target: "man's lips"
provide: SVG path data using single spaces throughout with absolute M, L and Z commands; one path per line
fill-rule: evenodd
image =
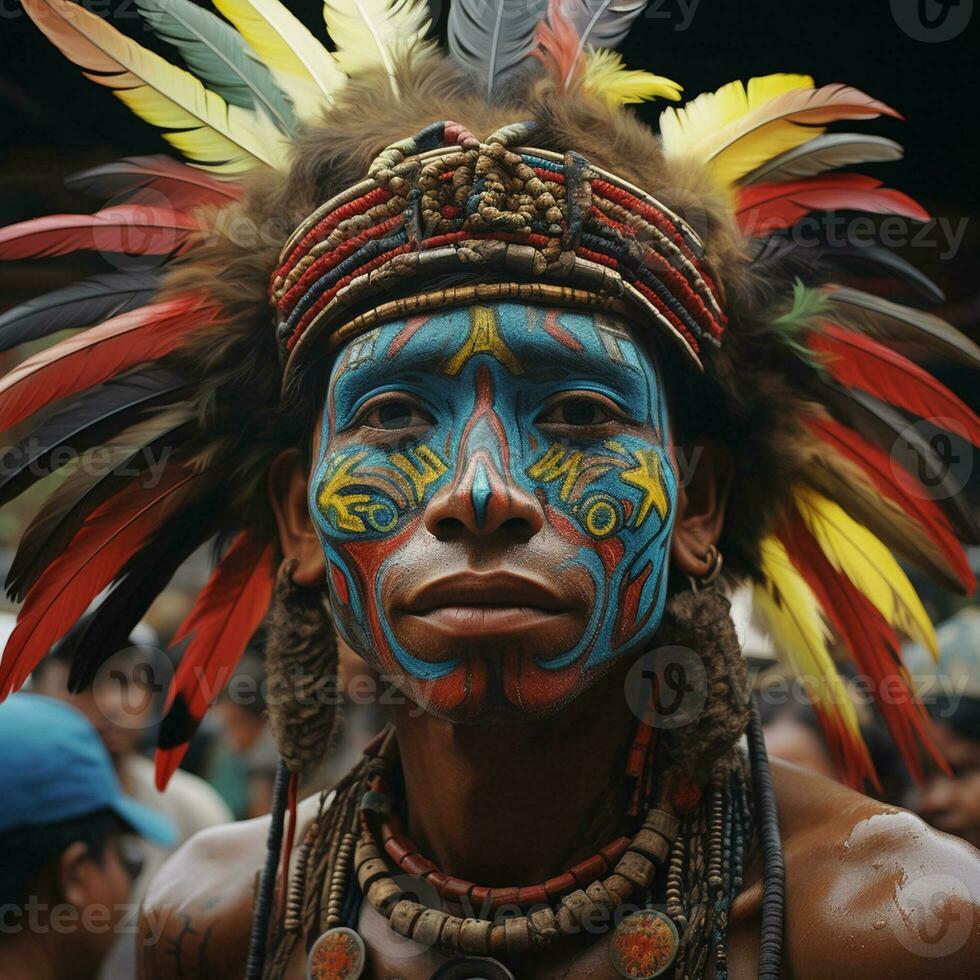
M 420 620 L 447 636 L 472 637 L 501 637 L 515 634 L 553 622 L 555 618 L 571 611 L 570 604 L 544 582 L 527 576 L 506 572 L 481 573 L 463 572 L 427 581 L 414 590 L 400 611 Z

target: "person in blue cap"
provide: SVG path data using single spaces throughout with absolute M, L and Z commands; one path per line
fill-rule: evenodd
M 133 859 L 132 834 L 163 845 L 172 842 L 175 832 L 170 821 L 123 794 L 107 751 L 93 726 L 75 708 L 42 696 L 23 692 L 0 704 L 0 743 L 5 748 L 0 774 L 0 976 L 5 980 L 89 980 L 121 932 L 129 929 L 135 934 L 136 909 L 128 904 L 131 882 L 140 869 Z

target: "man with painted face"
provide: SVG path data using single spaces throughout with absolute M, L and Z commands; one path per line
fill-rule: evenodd
M 84 186 L 122 196 L 121 210 L 4 230 L 0 255 L 73 248 L 87 228 L 105 251 L 149 186 L 170 196 L 178 213 L 151 213 L 169 232 L 161 289 L 134 284 L 121 314 L 115 279 L 49 301 L 54 322 L 110 320 L 37 356 L 0 383 L 0 416 L 10 426 L 57 398 L 82 397 L 42 423 L 8 487 L 21 488 L 55 449 L 118 440 L 117 469 L 65 479 L 25 534 L 7 586 L 26 601 L 0 664 L 0 694 L 18 685 L 39 655 L 66 632 L 77 652 L 70 681 L 81 687 L 190 552 L 217 535 L 223 557 L 174 641 L 179 658 L 160 731 L 157 778 L 163 788 L 254 631 L 265 620 L 269 710 L 281 757 L 271 817 L 201 834 L 164 867 L 143 908 L 142 975 L 149 977 L 473 978 L 938 977 L 967 975 L 980 950 L 976 852 L 902 812 L 787 766 L 768 766 L 723 585 L 750 579 L 777 642 L 802 678 L 844 779 L 859 788 L 876 777 L 831 653 L 832 640 L 855 659 L 914 775 L 922 746 L 943 764 L 898 658 L 900 634 L 932 647 L 933 630 L 892 549 L 950 587 L 973 588 L 960 543 L 977 535 L 956 483 L 907 416 L 980 440 L 980 421 L 926 372 L 888 346 L 896 338 L 978 365 L 980 351 L 937 319 L 832 281 L 832 258 L 791 232 L 809 210 L 847 208 L 925 218 L 918 204 L 872 179 L 826 168 L 896 155 L 889 140 L 822 132 L 831 121 L 896 113 L 858 90 L 789 74 L 736 83 L 663 115 L 655 137 L 622 104 L 654 96 L 677 98 L 677 85 L 647 72 L 627 72 L 611 50 L 643 5 L 610 4 L 584 18 L 566 3 L 523 9 L 455 0 L 448 25 L 453 63 L 423 45 L 424 5 L 325 5 L 337 51 L 328 53 L 277 3 L 219 4 L 255 53 L 213 66 L 213 51 L 246 42 L 196 8 L 179 23 L 150 18 L 206 76 L 207 93 L 82 9 L 61 0 L 23 0 L 42 30 L 97 82 L 111 84 L 198 165 L 137 159 L 86 173 Z M 332 792 L 299 802 L 296 786 L 331 744 L 339 641 L 364 658 L 392 689 L 391 723 Z M 27 340 L 39 338 L 34 306 L 6 315 Z M 105 600 L 82 626 L 71 625 L 104 588 Z
M 647 646 L 660 621 L 667 587 L 667 558 L 678 495 L 662 380 L 650 353 L 636 344 L 620 321 L 598 314 L 500 303 L 465 307 L 379 327 L 345 347 L 333 365 L 309 488 L 309 505 L 326 559 L 334 621 L 344 640 L 426 709 L 450 721 L 522 721 L 550 715 L 582 693 L 623 656 Z M 691 548 L 709 553 L 705 532 L 696 532 Z

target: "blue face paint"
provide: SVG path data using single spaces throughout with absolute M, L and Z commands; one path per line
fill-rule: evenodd
M 665 597 L 668 551 L 678 487 L 666 440 L 668 416 L 655 363 L 619 321 L 599 315 L 503 303 L 452 309 L 438 314 L 390 323 L 357 338 L 343 348 L 331 372 L 318 455 L 310 483 L 310 505 L 328 561 L 331 602 L 343 637 L 370 662 L 395 676 L 419 701 L 450 717 L 474 717 L 487 706 L 524 714 L 550 711 L 583 689 L 614 659 L 644 646 L 658 627 Z M 536 584 L 525 596 L 520 589 L 524 579 Z

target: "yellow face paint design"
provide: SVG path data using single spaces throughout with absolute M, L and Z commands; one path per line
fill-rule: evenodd
M 458 375 L 472 357 L 483 354 L 488 355 L 504 366 L 511 375 L 517 376 L 525 372 L 521 362 L 501 337 L 496 315 L 492 309 L 477 306 L 470 309 L 470 328 L 466 341 L 446 363 L 443 368 L 444 373 L 451 376 Z

